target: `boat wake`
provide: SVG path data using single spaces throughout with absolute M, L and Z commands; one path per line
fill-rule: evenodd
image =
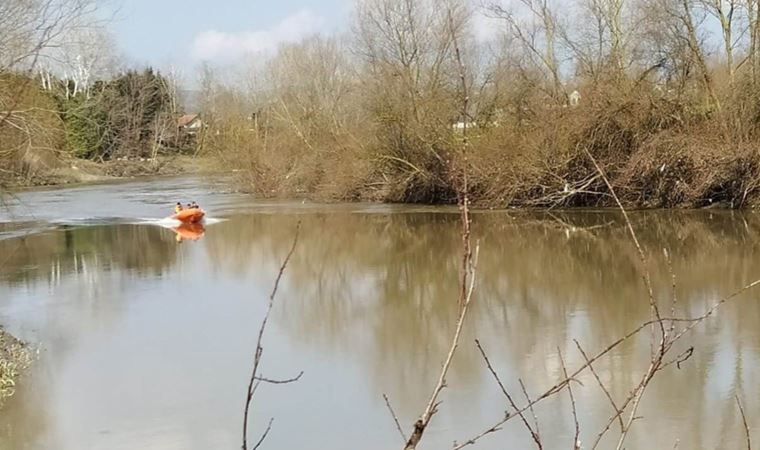
M 152 218 L 145 218 L 133 223 L 133 224 L 138 225 L 154 225 L 159 226 L 165 228 L 175 228 L 182 225 L 184 223 L 174 218 L 167 217 L 167 218 L 156 219 Z M 214 218 L 210 218 L 206 217 L 199 223 L 205 226 L 214 225 L 225 221 L 225 219 Z
M 93 217 L 83 218 L 70 218 L 47 221 L 0 222 L 0 241 L 25 237 L 51 231 L 78 228 L 112 226 L 130 225 L 149 226 L 158 226 L 167 229 L 175 230 L 184 226 L 181 221 L 170 218 L 142 218 L 104 217 Z M 199 225 L 203 227 L 212 226 L 227 220 L 219 218 L 204 218 Z

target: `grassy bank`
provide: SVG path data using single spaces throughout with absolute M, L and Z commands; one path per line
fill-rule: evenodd
M 13 395 L 18 377 L 19 377 L 24 369 L 31 363 L 32 357 L 31 353 L 26 345 L 11 335 L 0 327 L 0 406 L 4 400 Z
M 187 156 L 170 156 L 151 159 L 139 159 L 106 161 L 99 163 L 87 160 L 77 159 L 58 160 L 54 166 L 43 166 L 34 171 L 18 172 L 11 172 L 0 176 L 0 186 L 10 189 L 24 187 L 50 186 L 101 182 L 113 180 L 146 176 L 172 176 L 184 174 L 195 174 L 219 170 L 219 166 L 215 160 L 208 158 L 199 158 Z

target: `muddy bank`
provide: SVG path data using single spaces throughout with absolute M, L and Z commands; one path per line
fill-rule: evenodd
M 2 406 L 4 400 L 13 395 L 17 381 L 23 370 L 27 368 L 31 362 L 32 354 L 27 345 L 10 334 L 0 327 L 0 406 Z
M 12 188 L 65 185 L 110 181 L 144 176 L 169 175 L 179 175 L 185 173 L 201 173 L 216 170 L 216 163 L 206 158 L 197 158 L 189 156 L 171 156 L 171 157 L 120 159 L 98 163 L 92 161 L 76 159 L 61 161 L 54 165 L 48 165 L 22 172 L 0 172 L 0 184 L 6 187 Z

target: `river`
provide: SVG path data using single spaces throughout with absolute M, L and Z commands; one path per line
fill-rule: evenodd
M 0 214 L 0 325 L 41 350 L 38 357 L 0 413 L 0 448 L 37 450 L 138 449 L 240 449 L 244 398 L 258 329 L 275 276 L 301 221 L 300 240 L 284 277 L 264 340 L 263 376 L 285 379 L 304 371 L 298 383 L 261 386 L 254 400 L 251 425 L 260 434 L 272 416 L 275 421 L 262 449 L 378 450 L 404 447 L 382 397 L 387 394 L 407 432 L 424 408 L 448 348 L 456 319 L 461 240 L 456 208 L 261 200 L 229 191 L 223 179 L 164 178 L 98 185 L 24 191 L 6 199 Z M 421 447 L 445 449 L 472 436 L 502 417 L 508 406 L 473 342 L 479 338 L 509 391 L 522 401 L 519 378 L 534 396 L 561 379 L 560 350 L 570 369 L 582 363 L 574 338 L 590 353 L 596 352 L 650 316 L 638 258 L 619 214 L 614 211 L 491 211 L 474 213 L 473 237 L 480 245 L 474 303 L 438 409 Z M 674 366 L 659 374 L 645 396 L 626 449 L 740 449 L 746 441 L 734 395 L 741 397 L 750 425 L 760 422 L 760 291 L 750 291 L 732 300 L 685 338 L 695 354 L 679 368 Z M 714 210 L 689 212 L 633 212 L 630 216 L 648 255 L 657 297 L 669 312 L 672 298 L 671 279 L 663 249 L 671 256 L 676 279 L 677 315 L 696 315 L 706 310 L 715 300 L 760 277 L 760 215 Z M 648 366 L 649 334 L 645 333 L 621 346 L 594 366 L 613 397 L 622 401 Z M 546 449 L 572 448 L 574 428 L 569 397 L 565 393 L 539 404 L 535 410 Z M 586 373 L 574 386 L 584 449 L 614 412 L 595 380 Z M 200 240 L 181 240 L 160 222 L 178 200 L 199 202 L 214 219 Z M 532 448 L 532 439 L 518 419 L 472 448 Z M 615 429 L 602 448 L 615 448 Z

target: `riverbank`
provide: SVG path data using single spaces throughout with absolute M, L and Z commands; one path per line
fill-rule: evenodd
M 215 171 L 218 167 L 216 162 L 207 158 L 178 155 L 154 158 L 120 159 L 98 163 L 92 161 L 72 158 L 53 165 L 43 165 L 25 173 L 0 172 L 0 185 L 9 188 L 18 188 L 66 185 L 103 182 L 134 178 L 144 176 L 194 174 Z
M 32 357 L 27 345 L 4 330 L 0 327 L 0 406 L 9 397 L 13 395 L 18 378 L 31 362 Z

